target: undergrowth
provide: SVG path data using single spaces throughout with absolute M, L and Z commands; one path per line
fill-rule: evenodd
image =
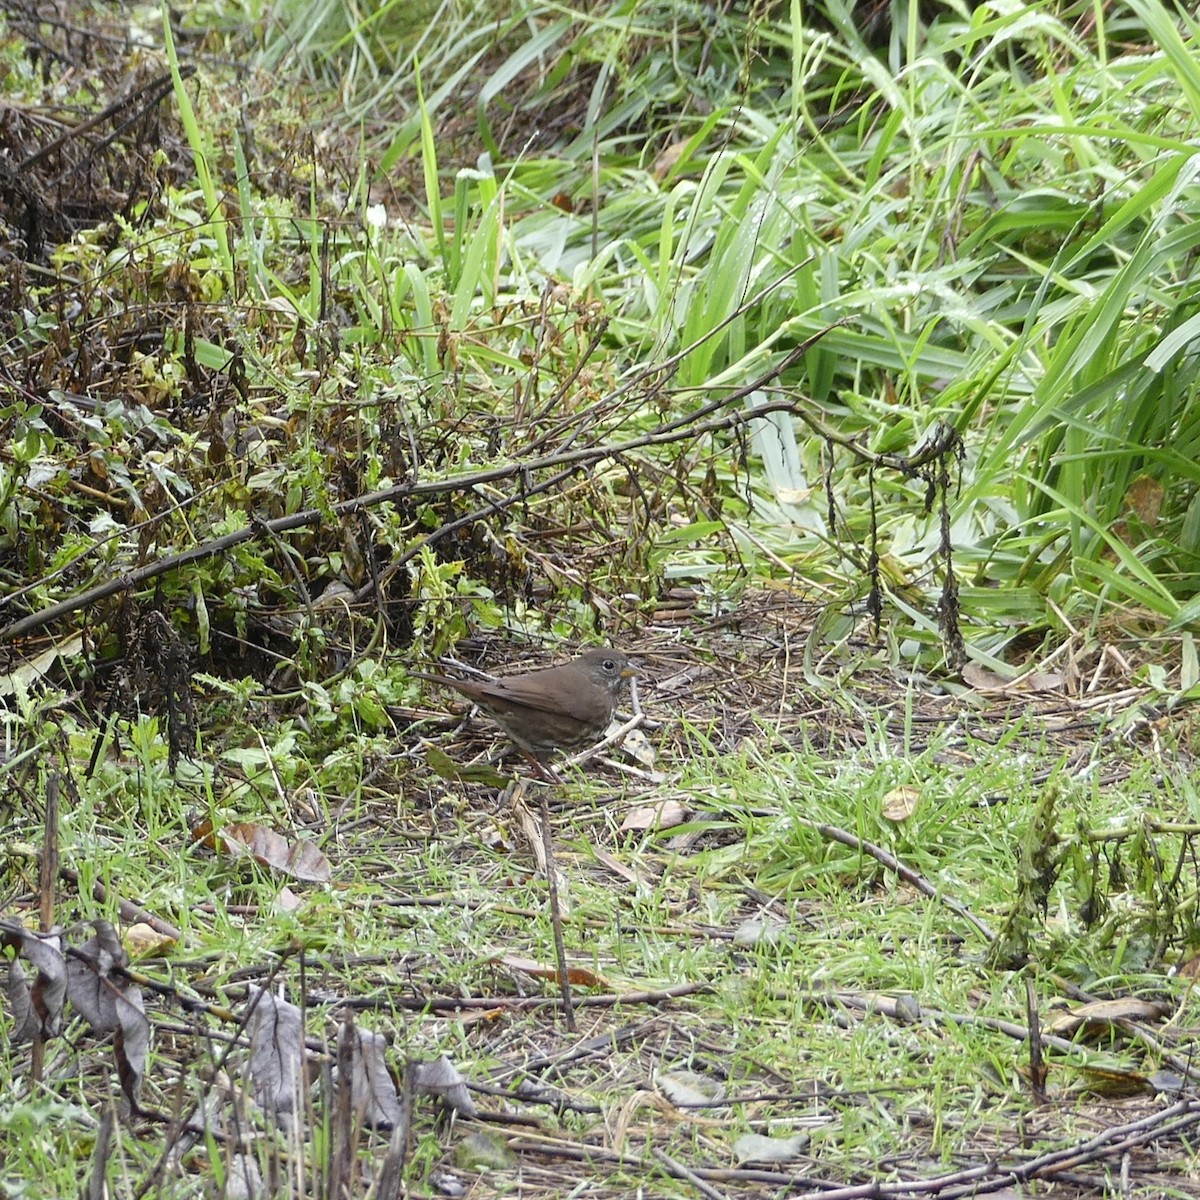
M 641 3 L 471 5 L 207 5 L 118 28 L 101 9 L 65 21 L 8 10 L 0 34 L 11 177 L 0 180 L 8 270 L 0 352 L 0 639 L 6 644 L 3 935 L 12 961 L 45 952 L 26 926 L 66 925 L 63 951 L 127 1018 L 106 1028 L 74 981 L 59 1040 L 45 971 L 30 984 L 38 1048 L 4 1042 L 5 1193 L 64 1195 L 89 1175 L 122 1195 L 231 1194 L 239 1171 L 322 1196 L 521 1177 L 550 1196 L 580 1186 L 780 1192 L 853 1181 L 897 1195 L 1014 1186 L 1101 1189 L 1122 1169 L 1149 1195 L 1195 1190 L 1184 1146 L 1195 1111 L 1196 798 L 1191 776 L 1198 501 L 1194 260 L 1200 66 L 1194 17 L 1161 3 L 883 6 Z M 554 862 L 541 862 L 543 817 L 532 797 L 497 790 L 408 669 L 452 654 L 492 667 L 596 640 L 641 653 L 654 749 L 553 789 Z M 302 1009 L 279 1049 L 304 1120 L 267 1121 L 254 1007 L 282 990 Z M 396 1107 L 372 1130 L 349 1062 L 369 1052 L 354 1030 L 385 1034 Z M 131 968 L 105 939 L 113 920 L 158 926 L 145 963 Z M 447 1059 L 490 1119 L 460 1138 L 472 1111 L 422 1072 Z M 1087 1152 L 1072 1173 L 1042 1152 L 1148 1120 Z M 572 1019 L 554 980 L 563 930 L 578 1009 Z M 137 1062 L 138 1003 L 153 1034 Z

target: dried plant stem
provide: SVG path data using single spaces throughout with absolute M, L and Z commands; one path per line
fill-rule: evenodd
M 557 975 L 559 983 L 566 1027 L 572 1033 L 576 1032 L 575 1016 L 566 956 L 562 917 L 557 886 L 557 866 L 554 856 L 552 830 L 547 788 L 542 788 L 541 793 L 540 816 L 550 910 L 555 946 Z

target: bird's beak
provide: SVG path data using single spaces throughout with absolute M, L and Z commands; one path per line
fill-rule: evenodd
M 625 679 L 634 677 L 638 677 L 641 673 L 637 667 L 631 664 L 627 664 L 620 672 L 620 678 Z

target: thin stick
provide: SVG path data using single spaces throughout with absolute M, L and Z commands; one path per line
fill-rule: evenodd
M 973 914 L 966 906 L 935 887 L 913 868 L 907 866 L 883 848 L 837 827 L 797 817 L 800 822 L 830 839 L 862 852 L 873 858 L 911 884 L 928 897 L 938 901 L 974 926 L 989 943 L 996 941 L 996 935 L 984 921 Z
M 1042 1052 L 1042 1033 L 1037 1003 L 1036 989 L 1032 975 L 1027 975 L 1025 979 L 1028 1031 L 1030 1086 L 1032 1096 L 1036 1104 L 1043 1105 L 1048 1101 L 1045 1087 L 1047 1071 Z
M 652 1152 L 654 1157 L 668 1169 L 675 1177 L 687 1180 L 708 1200 L 727 1200 L 724 1195 L 705 1181 L 691 1168 L 668 1155 L 665 1151 L 655 1148 Z
M 399 498 L 429 496 L 471 491 L 487 484 L 515 478 L 524 479 L 534 472 L 555 467 L 565 468 L 549 478 L 490 503 L 417 539 L 386 571 L 387 579 L 426 547 L 465 526 L 550 489 L 574 475 L 578 469 L 643 448 L 665 445 L 711 433 L 738 428 L 766 413 L 780 410 L 801 417 L 800 407 L 793 401 L 770 402 L 707 421 L 700 418 L 733 404 L 763 387 L 792 365 L 828 330 L 823 330 L 799 345 L 755 380 L 689 414 L 666 423 L 645 435 L 622 442 L 597 444 L 436 481 L 403 483 L 323 508 L 309 508 L 282 518 L 259 522 L 143 566 L 0 628 L 0 643 L 14 639 L 70 613 L 126 590 L 137 588 L 169 571 L 210 558 L 267 534 L 278 534 L 328 521 L 330 515 L 349 515 Z M 376 586 L 374 580 L 364 588 L 367 594 Z
M 542 788 L 541 793 L 541 811 L 542 839 L 545 858 L 549 895 L 550 912 L 555 944 L 556 964 L 566 1026 L 573 1034 L 577 1029 L 566 958 L 562 919 L 557 886 L 557 868 L 553 849 L 548 794 L 549 788 Z

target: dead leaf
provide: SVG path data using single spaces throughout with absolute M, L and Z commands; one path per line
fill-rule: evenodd
M 250 1044 L 249 1070 L 255 1099 L 260 1108 L 282 1126 L 298 1125 L 302 1121 L 307 1089 L 304 1035 L 300 1009 L 265 990 L 250 986 L 248 1003 L 251 1007 L 246 1026 Z
M 1154 527 L 1157 523 L 1164 496 L 1164 489 L 1160 482 L 1147 475 L 1141 475 L 1133 480 L 1124 497 L 1127 506 L 1147 529 Z
M 898 823 L 908 820 L 916 810 L 921 794 L 918 788 L 910 786 L 900 786 L 889 791 L 883 798 L 882 815 L 885 819 Z
M 349 612 L 353 605 L 354 591 L 347 585 L 337 580 L 333 580 L 313 602 L 313 609 L 317 611 L 337 607 Z
M 661 182 L 679 162 L 688 143 L 685 139 L 668 144 L 657 156 L 652 168 L 652 176 L 656 182 Z
M 810 1140 L 810 1135 L 803 1133 L 784 1138 L 773 1137 L 751 1133 L 738 1137 L 733 1145 L 734 1154 L 739 1164 L 748 1162 L 769 1163 L 777 1163 L 795 1160 L 800 1157 Z
M 647 770 L 652 770 L 657 760 L 657 754 L 652 744 L 641 729 L 635 728 L 626 733 L 616 745 L 626 754 Z
M 1200 978 L 1200 954 L 1198 954 L 1180 964 L 1175 973 L 1179 976 L 1186 978 Z
M 213 822 L 207 818 L 194 818 L 190 820 L 189 829 L 189 835 L 192 842 L 198 844 L 215 853 L 219 853 L 221 848 L 217 839 Z
M 680 1107 L 699 1106 L 707 1107 L 724 1100 L 727 1090 L 722 1082 L 688 1070 L 657 1071 L 654 1076 L 654 1082 L 660 1093 L 673 1104 Z
M 1152 1073 L 1148 1078 L 1147 1083 L 1157 1091 L 1162 1093 L 1175 1094 L 1181 1093 L 1189 1087 L 1189 1082 L 1181 1075 L 1173 1071 L 1164 1068 L 1160 1068 Z
M 26 1042 L 38 1037 L 45 1039 L 57 1036 L 62 1030 L 64 1004 L 67 988 L 67 970 L 61 937 L 56 933 L 39 935 L 15 922 L 0 922 L 0 945 L 13 947 L 18 954 L 9 967 L 7 990 L 8 1001 L 13 1020 L 13 1028 L 9 1035 L 14 1043 Z M 32 984 L 22 966 L 22 959 L 35 969 L 36 975 Z
M 248 854 L 261 864 L 300 881 L 324 883 L 332 878 L 330 862 L 311 842 L 301 841 L 290 843 L 281 835 L 256 823 L 237 823 L 224 828 L 220 834 L 225 850 L 232 855 Z
M 275 907 L 280 913 L 289 914 L 297 912 L 304 904 L 303 898 L 292 891 L 291 887 L 283 886 L 275 898 Z
M 151 1032 L 140 989 L 126 974 L 129 960 L 115 929 L 107 920 L 92 921 L 95 936 L 67 957 L 67 995 L 74 1007 L 96 1031 L 116 1033 L 113 1043 L 119 1083 L 132 1112 L 139 1112 L 137 1096 L 144 1076 Z
M 83 643 L 81 635 L 75 635 L 53 645 L 33 659 L 26 662 L 10 673 L 0 676 L 0 697 L 12 696 L 17 690 L 27 691 L 30 685 L 47 674 L 58 659 L 75 657 L 81 652 Z
M 474 1118 L 478 1113 L 466 1085 L 465 1078 L 445 1054 L 434 1061 L 413 1063 L 413 1081 L 415 1090 L 423 1094 L 439 1097 L 445 1105 L 465 1117 Z
M 1062 691 L 1067 683 L 1065 673 L 1057 671 L 1046 672 L 1034 671 L 1022 678 L 1022 683 L 1031 691 L 1041 693 Z
M 125 931 L 122 941 L 124 948 L 131 958 L 142 958 L 153 955 L 158 956 L 175 947 L 177 940 L 161 932 L 147 923 L 139 922 L 128 927 Z
M 234 1154 L 226 1169 L 225 1187 L 223 1193 L 225 1200 L 258 1200 L 267 1194 L 257 1161 L 249 1154 Z
M 1007 691 L 1012 682 L 1013 676 L 1004 676 L 973 660 L 969 660 L 962 668 L 961 675 L 964 682 L 979 691 Z
M 510 970 L 520 971 L 533 977 L 554 980 L 559 980 L 559 972 L 555 966 L 515 955 L 501 955 L 493 957 L 491 961 Z M 568 964 L 567 969 L 568 982 L 572 985 L 613 990 L 612 986 L 602 975 L 588 967 Z
M 995 692 L 1005 695 L 1019 694 L 1029 692 L 1041 693 L 1062 691 L 1065 687 L 1066 677 L 1062 672 L 1031 670 L 1006 676 L 993 671 L 971 660 L 962 669 L 961 675 L 964 682 L 981 692 Z
M 629 810 L 620 827 L 621 832 L 639 832 L 657 829 L 667 829 L 683 824 L 688 812 L 678 800 L 666 799 L 654 804 L 642 805 Z
M 1098 1034 L 1108 1031 L 1113 1025 L 1123 1021 L 1140 1020 L 1158 1020 L 1170 1013 L 1170 1007 L 1162 1003 L 1130 997 L 1122 997 L 1077 1006 L 1054 1017 L 1044 1025 L 1045 1032 L 1059 1036 L 1070 1037 L 1082 1027 L 1088 1027 L 1089 1031 Z
M 618 859 L 612 854 L 600 846 L 592 846 L 592 852 L 599 862 L 620 878 L 631 884 L 636 885 L 643 882 L 638 873 Z
M 363 1121 L 372 1128 L 394 1128 L 399 1121 L 400 1105 L 397 1089 L 386 1064 L 385 1053 L 389 1042 L 383 1035 L 359 1028 L 346 1021 L 339 1030 L 339 1059 L 348 1058 L 350 1065 L 350 1087 L 351 1103 L 355 1111 L 362 1114 Z

